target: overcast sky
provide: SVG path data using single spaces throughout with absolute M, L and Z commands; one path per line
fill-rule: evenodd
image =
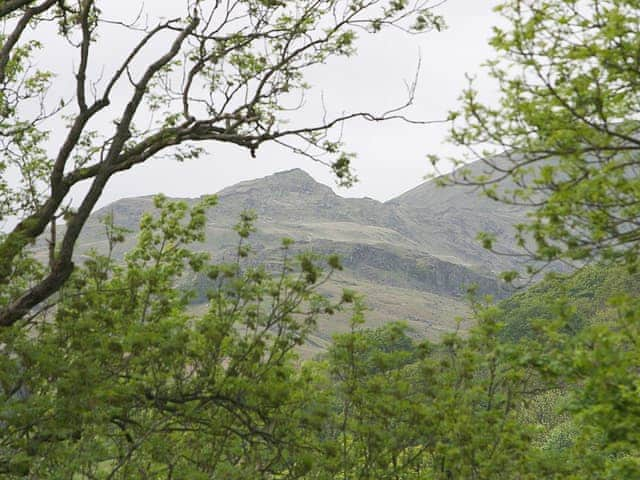
M 480 72 L 480 64 L 492 54 L 486 42 L 498 17 L 492 12 L 493 0 L 448 0 L 439 10 L 448 24 L 448 29 L 414 37 L 397 31 L 359 39 L 359 53 L 355 57 L 335 60 L 312 71 L 308 78 L 313 88 L 308 96 L 313 103 L 322 96 L 330 113 L 368 110 L 379 113 L 404 102 L 406 97 L 405 81 L 414 78 L 418 59 L 422 58 L 418 89 L 409 117 L 426 120 L 442 119 L 456 105 L 458 96 L 466 84 L 465 73 L 476 75 L 487 94 L 491 96 L 491 86 Z M 119 198 L 146 195 L 161 192 L 170 196 L 191 197 L 214 192 L 240 181 L 265 176 L 275 172 L 296 167 L 303 168 L 319 181 L 331 186 L 343 196 L 366 196 L 384 201 L 402 193 L 422 182 L 425 175 L 431 171 L 426 158 L 427 153 L 448 154 L 453 148 L 445 143 L 446 126 L 413 126 L 400 122 L 371 123 L 358 121 L 344 125 L 344 138 L 348 149 L 358 154 L 353 166 L 360 181 L 352 189 L 337 188 L 328 168 L 277 147 L 261 147 L 255 160 L 247 152 L 237 148 L 209 144 L 207 154 L 200 159 L 179 164 L 170 160 L 157 160 L 118 175 L 110 181 L 98 208 Z M 321 118 L 321 112 L 315 112 L 314 123 Z M 64 62 L 63 58 L 49 58 L 53 62 Z M 126 3 L 119 3 L 117 8 L 125 8 Z

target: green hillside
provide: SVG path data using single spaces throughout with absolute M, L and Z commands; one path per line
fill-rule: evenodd
M 505 338 L 514 341 L 524 338 L 531 338 L 535 336 L 534 326 L 537 322 L 552 319 L 562 305 L 568 303 L 573 311 L 568 327 L 578 330 L 585 325 L 613 319 L 615 309 L 608 300 L 617 295 L 626 294 L 634 296 L 640 295 L 640 273 L 630 274 L 626 268 L 618 266 L 589 265 L 569 275 L 556 275 L 515 294 L 499 303 L 502 310 L 501 318 L 505 325 L 503 332 Z

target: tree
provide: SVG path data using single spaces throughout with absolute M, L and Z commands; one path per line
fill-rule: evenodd
M 462 96 L 462 107 L 451 115 L 458 120 L 452 130 L 452 141 L 468 149 L 473 159 L 480 159 L 485 167 L 481 173 L 464 166 L 452 176 L 452 182 L 481 186 L 488 195 L 501 201 L 532 206 L 531 220 L 518 226 L 518 240 L 537 261 L 563 260 L 579 263 L 599 258 L 625 262 L 629 268 L 637 268 L 640 245 L 640 142 L 639 129 L 640 95 L 637 45 L 640 40 L 640 13 L 636 0 L 592 0 L 582 1 L 512 0 L 502 2 L 496 9 L 506 21 L 506 27 L 496 27 L 491 42 L 497 56 L 486 64 L 500 91 L 497 104 L 484 104 L 472 83 Z
M 315 460 L 312 472 L 317 472 L 315 478 L 411 480 L 415 479 L 444 480 L 452 478 L 490 479 L 534 478 L 537 451 L 533 445 L 536 424 L 523 420 L 519 414 L 527 398 L 527 393 L 535 384 L 524 363 L 519 363 L 522 351 L 517 347 L 499 341 L 500 326 L 495 308 L 478 310 L 478 325 L 468 335 L 448 334 L 437 344 L 426 342 L 416 344 L 407 335 L 406 325 L 390 323 L 376 330 L 360 329 L 361 315 L 357 308 L 351 332 L 336 336 L 323 361 L 315 364 L 321 373 L 314 389 L 318 396 L 328 394 L 325 418 L 319 436 L 320 457 Z
M 296 478 L 305 472 L 302 463 L 306 449 L 301 439 L 307 399 L 300 395 L 306 381 L 293 362 L 293 349 L 303 342 L 319 314 L 339 309 L 344 302 L 332 302 L 315 292 L 340 263 L 331 256 L 323 273 L 321 260 L 308 253 L 293 257 L 285 241 L 280 272 L 267 272 L 262 266 L 246 267 L 243 259 L 250 253 L 246 239 L 252 230 L 252 215 L 245 215 L 236 228 L 240 237 L 237 261 L 226 264 L 209 264 L 205 254 L 192 252 L 190 245 L 204 240 L 205 210 L 215 199 L 208 199 L 192 208 L 157 197 L 158 215 L 144 215 L 136 247 L 119 264 L 107 254 L 92 253 L 84 265 L 76 270 L 61 291 L 55 308 L 30 319 L 27 327 L 17 323 L 0 331 L 0 477 L 5 478 L 84 478 L 88 479 L 175 478 Z M 207 275 L 211 282 L 209 307 L 204 314 L 195 315 L 188 309 L 190 293 L 176 288 L 178 279 L 190 271 Z M 122 231 L 106 221 L 111 246 L 122 239 Z
M 190 0 L 182 7 L 174 7 L 176 18 L 156 22 L 141 2 L 139 16 L 130 21 L 118 17 L 113 3 L 94 0 L 10 0 L 0 6 L 2 29 L 0 56 L 0 144 L 2 155 L 0 166 L 0 220 L 15 216 L 18 224 L 0 238 L 0 326 L 9 326 L 60 289 L 73 270 L 73 248 L 86 220 L 112 176 L 160 155 L 173 155 L 180 161 L 201 155 L 204 141 L 227 143 L 249 150 L 253 156 L 264 142 L 275 142 L 329 165 L 343 184 L 353 181 L 349 167 L 350 156 L 329 135 L 331 128 L 346 120 L 358 117 L 373 121 L 403 117 L 398 109 L 380 115 L 358 112 L 321 120 L 317 125 L 287 126 L 287 109 L 296 104 L 306 87 L 304 72 L 334 56 L 353 54 L 357 32 L 374 32 L 392 26 L 418 31 L 440 27 L 441 19 L 432 13 L 430 2 L 329 0 L 292 1 L 246 0 L 231 2 Z M 55 73 L 38 69 L 37 59 L 62 43 L 68 46 L 75 63 L 73 93 L 67 98 L 51 100 L 49 90 Z M 96 65 L 93 54 L 96 48 L 105 48 L 104 36 L 125 34 L 133 37 L 131 50 L 114 65 Z M 48 225 L 52 234 L 49 266 L 36 274 L 25 266 L 29 244 L 42 237 Z M 55 221 L 64 216 L 64 231 L 55 239 Z M 63 123 L 67 125 L 61 137 L 51 133 Z M 77 185 L 89 185 L 78 201 Z M 78 205 L 69 205 L 72 188 Z M 323 152 L 334 156 L 330 161 L 320 157 Z M 57 35 L 52 35 L 50 25 L 57 26 Z M 17 181 L 10 181 L 10 175 L 17 173 Z
M 547 262 L 562 260 L 601 269 L 600 260 L 636 272 L 640 263 L 640 149 L 638 45 L 640 41 L 640 5 L 635 0 L 508 0 L 497 6 L 508 26 L 495 29 L 492 44 L 498 56 L 487 65 L 499 88 L 499 101 L 495 107 L 482 103 L 472 85 L 462 96 L 462 108 L 451 115 L 463 121 L 452 129 L 452 139 L 481 161 L 484 171 L 464 166 L 443 182 L 480 186 L 492 199 L 532 207 L 529 220 L 518 226 L 518 241 L 533 260 Z M 638 373 L 640 332 L 639 301 L 636 292 L 611 291 L 608 296 L 610 314 L 604 317 L 600 311 L 575 329 L 576 305 L 574 297 L 559 298 L 553 314 L 537 323 L 538 341 L 525 341 L 527 354 L 523 358 L 551 385 L 561 386 L 565 400 L 557 404 L 570 419 L 559 461 L 543 473 L 550 478 L 638 478 L 640 474 L 640 421 Z M 491 248 L 491 237 L 484 235 L 485 244 Z M 586 291 L 593 296 L 593 286 Z

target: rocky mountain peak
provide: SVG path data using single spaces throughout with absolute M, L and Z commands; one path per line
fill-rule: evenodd
M 297 168 L 280 172 L 261 178 L 253 180 L 245 181 L 224 189 L 218 193 L 220 197 L 231 195 L 245 195 L 253 193 L 261 195 L 262 198 L 292 194 L 322 195 L 333 194 L 332 190 L 329 187 L 318 182 L 302 169 Z

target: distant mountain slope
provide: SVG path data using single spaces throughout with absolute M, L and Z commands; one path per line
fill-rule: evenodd
M 455 313 L 467 312 L 464 294 L 470 284 L 478 285 L 481 292 L 503 296 L 506 292 L 496 279 L 495 272 L 513 267 L 514 259 L 498 257 L 482 249 L 475 239 L 478 230 L 487 230 L 497 234 L 500 244 L 508 246 L 511 225 L 524 217 L 524 210 L 503 206 L 461 187 L 439 188 L 430 181 L 386 203 L 368 199 L 342 198 L 298 168 L 259 179 L 239 183 L 218 192 L 219 205 L 211 210 L 207 224 L 207 243 L 195 247 L 210 252 L 216 260 L 232 258 L 237 239 L 233 227 L 242 211 L 249 209 L 258 213 L 257 232 L 252 240 L 258 261 L 268 261 L 278 258 L 281 238 L 290 237 L 297 242 L 298 248 L 340 254 L 346 267 L 329 289 L 336 292 L 339 286 L 351 286 L 368 296 L 370 306 L 376 309 L 368 314 L 374 324 L 389 320 L 408 320 L 419 334 L 433 337 L 455 326 Z M 80 239 L 80 255 L 89 248 L 103 249 L 105 245 L 104 229 L 99 220 L 107 213 L 112 213 L 117 224 L 135 230 L 141 214 L 152 209 L 152 196 L 120 200 L 94 213 Z M 342 330 L 344 319 L 330 319 L 322 322 L 315 341 L 319 345 L 334 331 Z M 133 234 L 122 249 L 130 248 L 134 240 Z M 197 283 L 203 291 L 207 286 L 199 279 Z
M 452 262 L 487 268 L 494 273 L 518 267 L 518 257 L 505 255 L 495 255 L 483 248 L 476 238 L 478 232 L 487 232 L 497 236 L 495 246 L 499 251 L 515 253 L 513 240 L 515 232 L 514 224 L 524 221 L 526 214 L 526 208 L 509 205 L 490 199 L 477 189 L 458 185 L 443 187 L 438 186 L 435 181 L 427 181 L 415 188 L 387 202 L 386 205 L 395 209 L 397 215 L 409 222 L 410 226 L 406 233 L 409 238 L 430 242 L 430 253 Z M 475 174 L 480 174 L 484 165 L 476 161 L 469 169 Z

